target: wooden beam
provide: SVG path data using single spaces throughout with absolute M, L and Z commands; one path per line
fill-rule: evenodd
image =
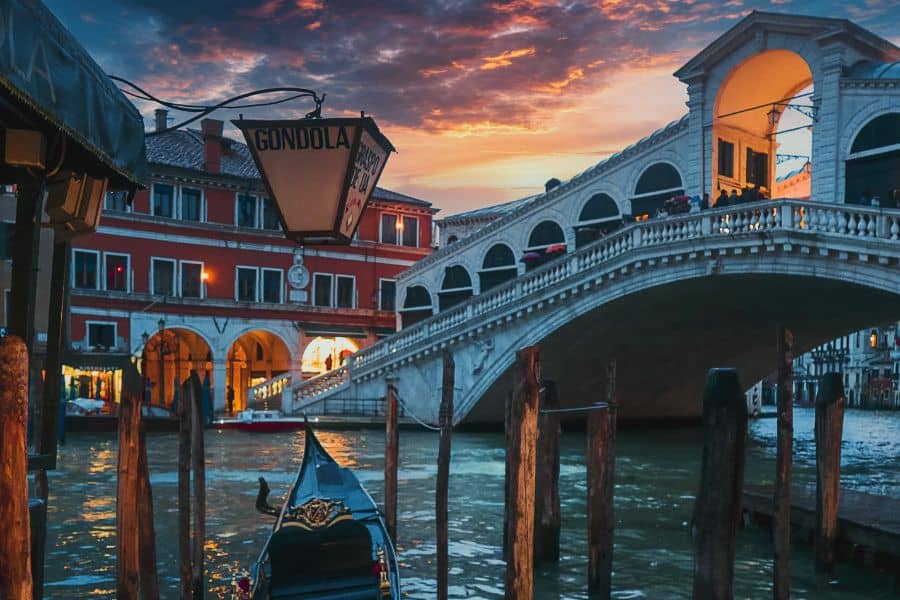
M 19 336 L 0 336 L 0 500 L 0 523 L 3 529 L 0 539 L 0 598 L 12 600 L 31 600 L 33 592 L 31 557 L 31 540 L 26 455 L 29 353 L 27 346 Z
M 816 571 L 830 575 L 834 574 L 835 556 L 835 541 L 837 533 L 840 486 L 840 463 L 843 421 L 846 402 L 841 374 L 835 372 L 825 373 L 820 382 L 819 393 L 815 408 L 815 430 L 817 475 L 816 484 L 816 514 L 815 559 Z
M 561 510 L 559 492 L 560 450 L 559 446 L 560 426 L 559 414 L 540 412 L 538 419 L 537 462 L 536 471 L 534 557 L 535 565 L 544 562 L 559 562 L 560 527 Z M 540 398 L 540 411 L 559 409 L 559 401 L 554 381 L 544 381 Z
M 386 430 L 384 476 L 384 500 L 385 522 L 388 533 L 395 547 L 397 543 L 397 508 L 399 445 L 398 416 L 398 406 L 397 389 L 391 380 L 386 385 Z
M 506 457 L 509 465 L 507 482 L 509 509 L 506 535 L 509 545 L 505 582 L 505 597 L 509 600 L 529 600 L 533 597 L 534 514 L 537 427 L 540 381 L 540 348 L 532 345 L 517 352 L 514 374 L 515 380 L 512 406 L 509 414 L 510 440 Z
M 449 561 L 448 550 L 448 519 L 449 473 L 451 453 L 451 437 L 453 422 L 453 399 L 455 380 L 455 366 L 452 354 L 446 348 L 443 354 L 442 389 L 442 397 L 439 411 L 440 436 L 436 489 L 437 593 L 438 600 L 448 600 Z
M 790 533 L 793 430 L 793 383 L 792 378 L 793 358 L 792 349 L 794 341 L 792 332 L 779 323 L 776 334 L 777 358 L 777 423 L 776 446 L 776 475 L 774 491 L 774 518 L 773 529 L 774 551 L 773 577 L 774 583 L 773 596 L 775 600 L 787 600 L 790 596 Z
M 741 505 L 742 501 L 747 438 L 747 408 L 745 398 L 735 369 L 713 369 L 708 373 L 703 401 L 704 440 L 699 491 L 695 502 L 692 524 L 694 563 L 693 600 L 730 600 L 733 596 L 734 566 L 737 535 L 742 515 Z

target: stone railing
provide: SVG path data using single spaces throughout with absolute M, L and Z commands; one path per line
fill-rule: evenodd
M 304 403 L 308 400 L 324 392 L 333 390 L 345 386 L 349 381 L 349 373 L 346 365 L 314 377 L 303 381 L 296 385 L 293 390 L 293 405 L 292 410 L 296 408 L 298 404 Z
M 270 402 L 277 400 L 281 402 L 283 393 L 286 389 L 290 389 L 292 378 L 291 372 L 287 372 L 272 378 L 262 383 L 248 389 L 247 400 L 248 404 L 259 404 L 267 401 Z
M 464 323 L 476 326 L 481 316 L 526 300 L 603 264 L 639 250 L 659 248 L 664 252 L 666 246 L 701 241 L 710 241 L 781 231 L 817 234 L 825 233 L 848 238 L 867 238 L 894 241 L 900 240 L 900 211 L 851 205 L 837 205 L 787 199 L 781 199 L 671 216 L 661 219 L 653 219 L 630 225 L 573 252 L 418 323 L 354 354 L 349 360 L 349 372 L 343 368 L 310 380 L 295 388 L 294 401 L 311 399 L 321 392 L 348 383 L 350 379 L 376 368 L 407 358 L 406 350 L 425 342 L 440 342 L 442 334 Z

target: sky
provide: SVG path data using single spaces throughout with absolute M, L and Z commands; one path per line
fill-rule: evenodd
M 508 1 L 408 0 L 44 0 L 107 73 L 124 77 L 164 100 L 197 104 L 212 103 L 242 92 L 279 85 L 305 87 L 327 94 L 322 116 L 354 116 L 364 109 L 399 150 L 389 161 L 379 185 L 430 201 L 446 215 L 540 192 L 549 178 L 567 179 L 686 113 L 686 90 L 672 73 L 753 9 L 846 18 L 900 45 L 900 0 L 514 0 Z M 243 112 L 246 118 L 298 118 L 313 108 L 308 100 Z M 150 129 L 155 104 L 138 103 Z M 237 111 L 219 111 L 213 116 L 227 121 L 237 117 Z

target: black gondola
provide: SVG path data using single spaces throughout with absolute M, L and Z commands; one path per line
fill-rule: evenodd
M 302 464 L 286 501 L 280 510 L 270 506 L 266 500 L 270 490 L 262 476 L 256 506 L 262 513 L 277 516 L 273 529 L 252 571 L 251 597 L 255 599 L 353 600 L 400 599 L 400 584 L 395 552 L 382 518 L 375 503 L 351 470 L 338 465 L 317 440 L 311 428 L 307 427 Z

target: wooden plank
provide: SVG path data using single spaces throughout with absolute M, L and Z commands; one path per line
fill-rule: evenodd
M 540 406 L 541 412 L 538 419 L 537 461 L 535 503 L 534 564 L 545 562 L 558 562 L 559 555 L 561 510 L 559 490 L 560 456 L 559 438 L 560 434 L 560 419 L 558 413 L 544 413 L 543 410 L 554 410 L 560 408 L 555 382 L 545 380 L 542 385 L 542 390 Z
M 815 558 L 816 570 L 821 573 L 833 574 L 835 557 L 835 539 L 837 531 L 837 517 L 840 489 L 840 466 L 842 431 L 844 415 L 845 397 L 841 373 L 832 372 L 824 375 L 820 382 L 820 389 L 815 408 L 815 430 L 817 475 L 816 496 L 816 510 L 817 514 L 816 529 Z
M 793 364 L 792 348 L 793 344 L 793 334 L 780 323 L 777 327 L 776 347 L 777 361 L 777 414 L 776 457 L 776 480 L 773 498 L 775 507 L 773 529 L 774 551 L 773 580 L 774 585 L 773 596 L 774 600 L 787 600 L 790 596 L 790 530 L 793 430 L 793 404 L 792 400 L 793 386 L 792 378 Z
M 385 435 L 384 494 L 385 523 L 388 534 L 396 547 L 397 541 L 397 509 L 399 446 L 398 415 L 398 405 L 397 390 L 393 382 L 389 381 L 386 385 L 386 396 Z
M 442 387 L 442 397 L 439 412 L 440 435 L 438 461 L 436 490 L 437 594 L 438 600 L 447 600 L 448 594 L 449 560 L 448 551 L 448 517 L 449 475 L 451 452 L 451 438 L 453 422 L 453 398 L 455 382 L 455 363 L 449 350 L 445 350 L 443 356 Z
M 534 512 L 537 426 L 540 380 L 540 347 L 532 346 L 516 352 L 515 379 L 513 399 L 509 417 L 510 425 L 510 442 L 506 457 L 509 464 L 507 488 L 509 505 L 507 538 L 509 546 L 505 580 L 505 597 L 509 600 L 529 600 L 533 597 Z
M 33 591 L 31 560 L 31 540 L 26 455 L 29 353 L 26 344 L 19 336 L 0 336 L 0 500 L 0 520 L 3 530 L 0 540 L 0 598 L 12 600 L 31 600 Z

